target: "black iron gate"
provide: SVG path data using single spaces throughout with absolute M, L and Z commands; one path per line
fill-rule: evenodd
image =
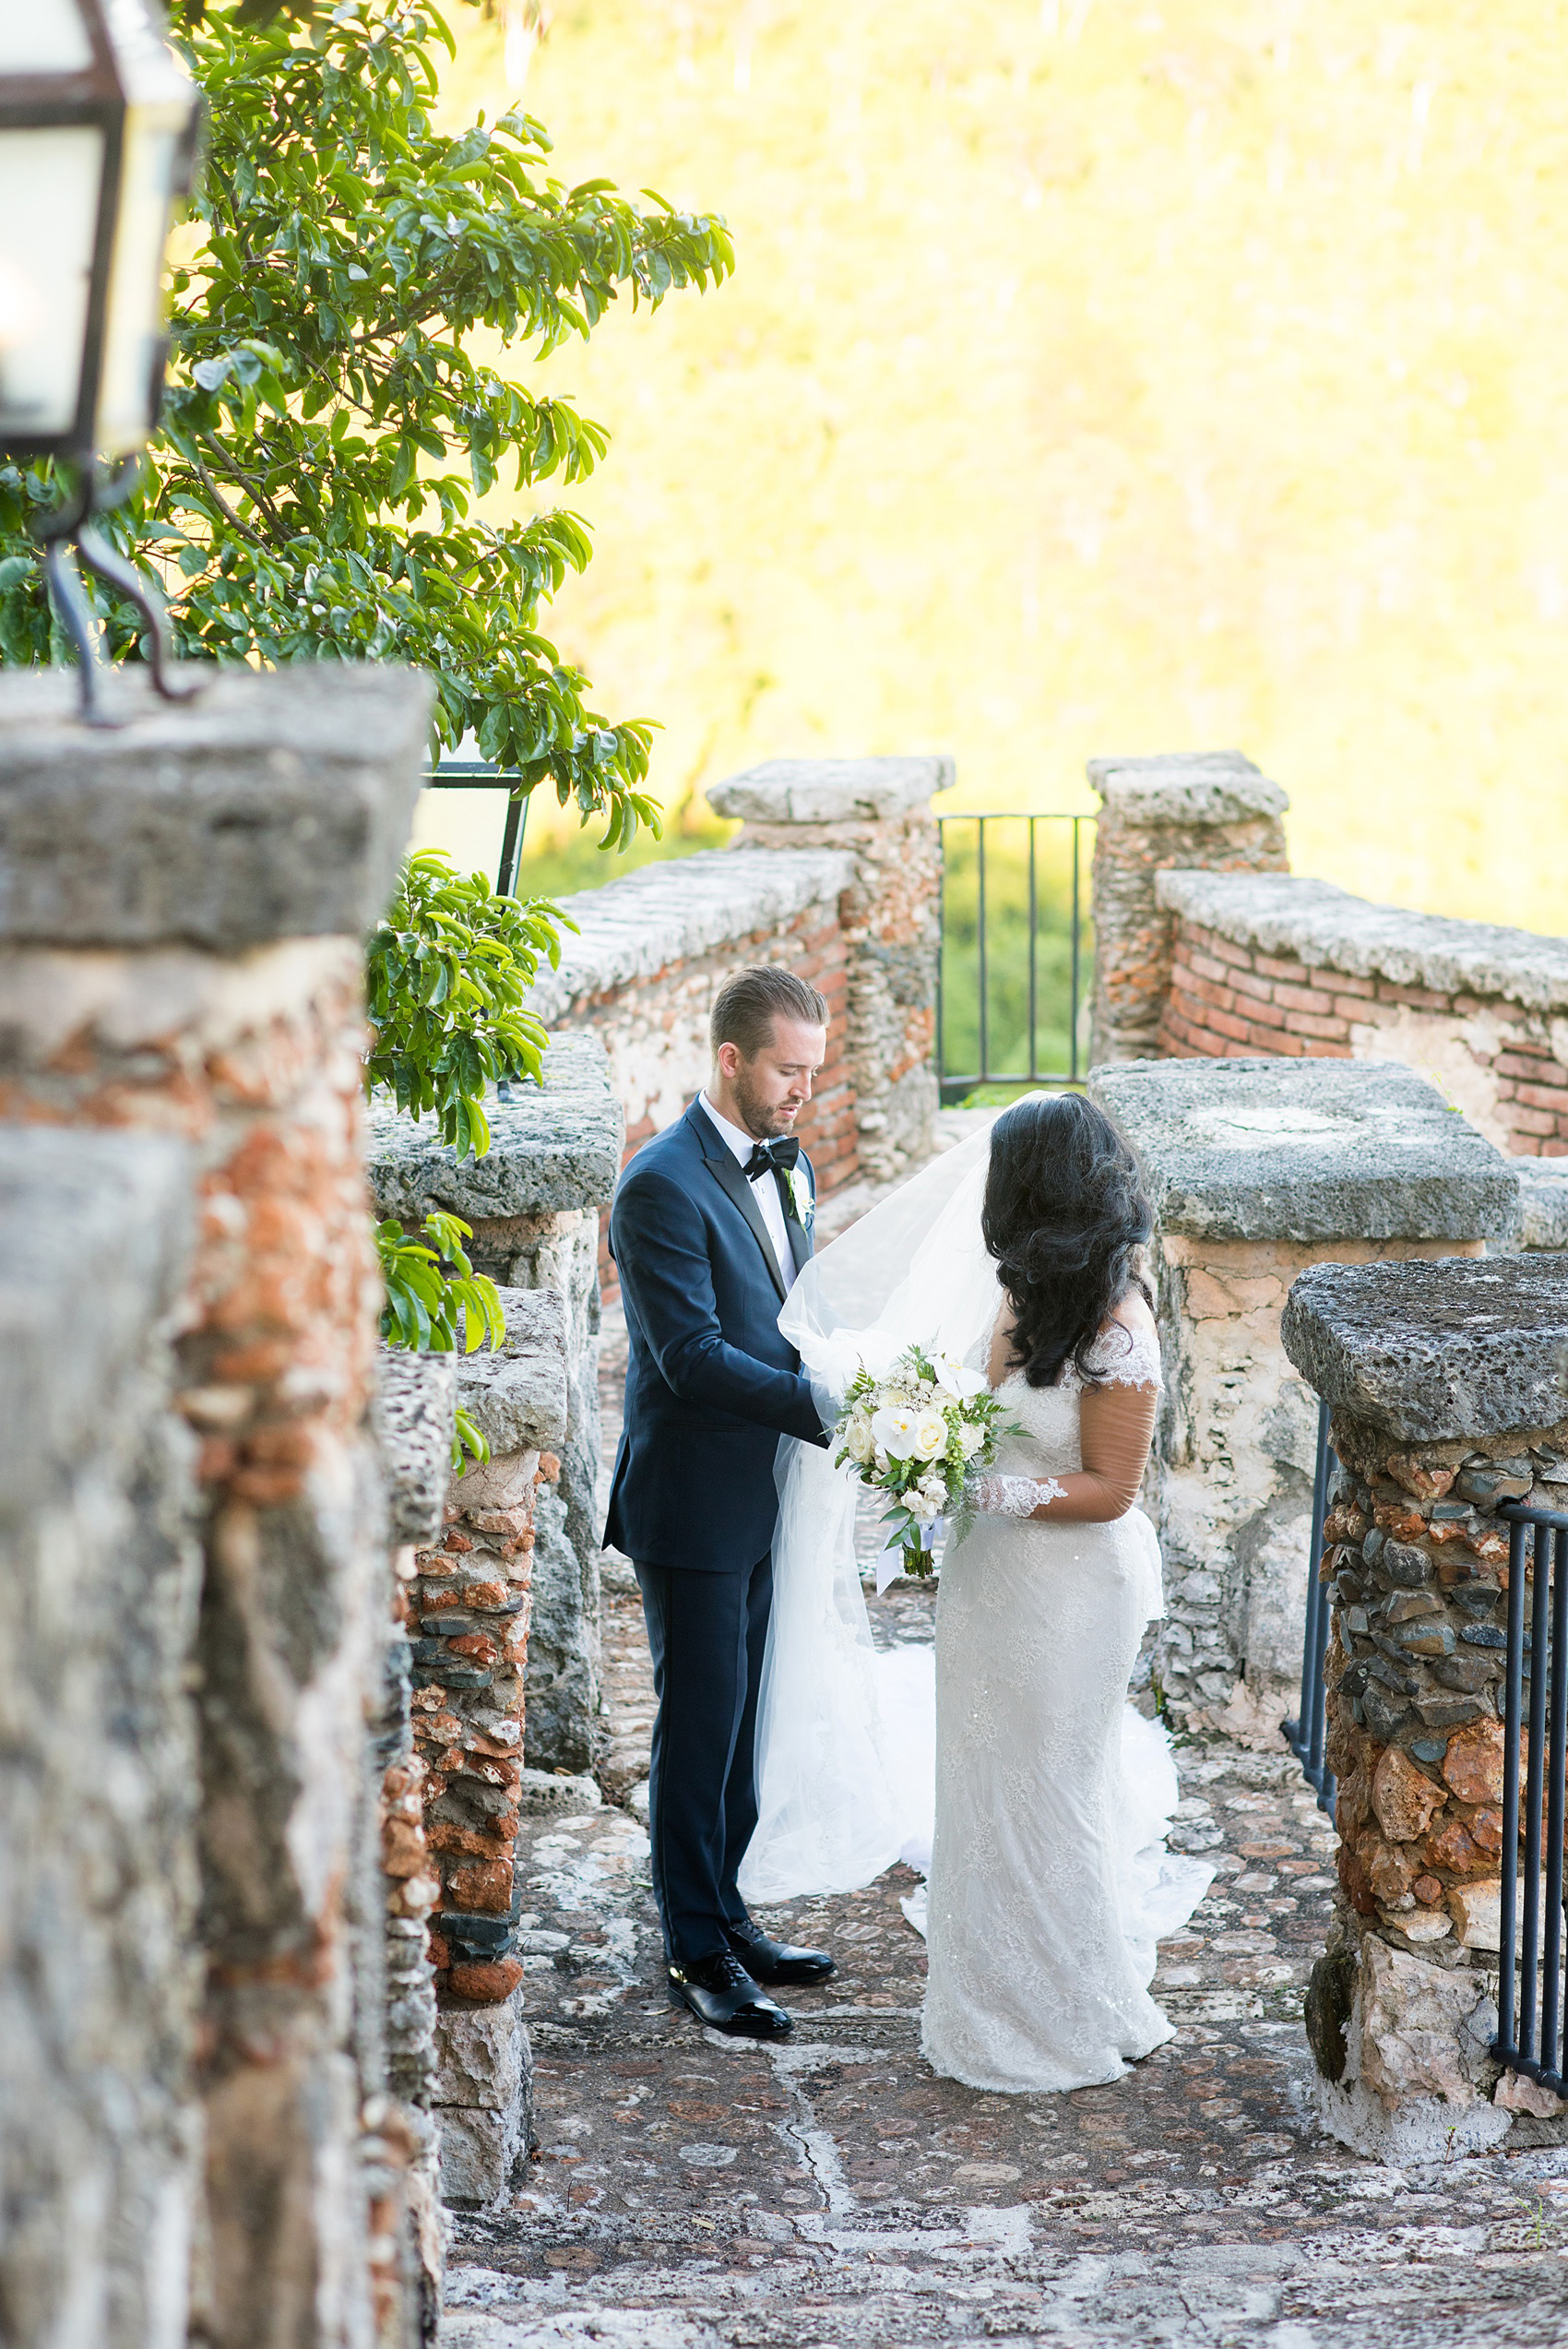
M 1326 1717 L 1324 1671 L 1331 1612 L 1329 1592 L 1321 1576 L 1329 1481 L 1337 1464 L 1331 1442 L 1328 1403 L 1320 1400 L 1312 1513 L 1299 1717 L 1284 1721 L 1281 1731 L 1318 1797 L 1318 1806 L 1333 1819 L 1337 1784 L 1324 1759 Z
M 1560 2094 L 1568 2093 L 1564 2071 L 1564 1880 L 1565 1781 L 1568 1777 L 1568 1514 L 1504 1502 L 1501 1511 L 1510 1522 L 1498 2022 L 1493 2052 L 1503 2064 Z
M 1081 1082 L 1087 1062 L 1085 1019 L 1091 978 L 1092 941 L 1087 915 L 1088 871 L 1096 818 L 1084 815 L 987 811 L 938 817 L 943 866 L 936 1056 L 943 1103 L 951 1105 L 982 1085 L 1073 1085 Z

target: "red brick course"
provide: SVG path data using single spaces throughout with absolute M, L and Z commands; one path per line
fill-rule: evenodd
M 1556 1058 L 1549 1042 L 1516 1032 L 1529 1016 L 1511 1003 L 1500 1007 L 1466 995 L 1448 996 L 1426 988 L 1317 967 L 1238 945 L 1184 919 L 1177 920 L 1171 984 L 1159 1024 L 1158 1051 L 1173 1057 L 1353 1056 L 1352 1027 L 1375 1031 L 1382 1007 L 1390 1014 L 1410 1009 L 1468 1020 L 1501 1010 L 1514 1031 L 1494 1054 L 1475 1041 L 1468 1046 L 1479 1066 L 1491 1070 L 1501 1119 L 1515 1152 L 1568 1156 L 1568 1067 Z

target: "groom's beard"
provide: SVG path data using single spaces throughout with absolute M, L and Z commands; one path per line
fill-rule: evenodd
M 802 1103 L 775 1103 L 768 1101 L 759 1088 L 754 1090 L 748 1080 L 746 1069 L 742 1062 L 731 1081 L 733 1095 L 746 1128 L 756 1139 L 764 1140 L 792 1133 Z

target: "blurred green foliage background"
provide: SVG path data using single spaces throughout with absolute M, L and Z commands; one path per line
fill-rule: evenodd
M 552 128 L 562 177 L 601 173 L 727 215 L 738 249 L 735 279 L 647 322 L 625 311 L 537 371 L 612 430 L 611 456 L 570 500 L 594 525 L 596 559 L 553 606 L 553 625 L 608 706 L 657 718 L 652 786 L 671 810 L 736 768 L 774 754 L 950 749 L 962 805 L 1086 809 L 1087 755 L 1236 745 L 1288 788 L 1294 867 L 1393 901 L 1556 930 L 1568 824 L 1568 446 L 1561 388 L 1567 325 L 1568 88 L 1562 0 L 1413 0 L 1390 11 L 1325 0 L 556 0 L 543 36 L 467 21 L 445 91 L 453 118 L 517 95 Z M 570 850 L 541 803 L 529 830 L 557 887 L 573 886 L 593 849 Z

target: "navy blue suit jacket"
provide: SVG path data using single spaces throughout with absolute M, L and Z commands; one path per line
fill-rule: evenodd
M 640 1150 L 620 1178 L 612 1210 L 609 1245 L 620 1276 L 629 1341 L 624 1421 L 614 1472 L 604 1540 L 637 1563 L 715 1572 L 747 1572 L 769 1551 L 778 1517 L 774 1461 L 779 1434 L 821 1441 L 822 1425 L 796 1353 L 776 1321 L 786 1290 L 751 1183 L 707 1114 L 695 1100 L 681 1119 Z M 785 1219 L 797 1270 L 811 1253 L 811 1237 L 792 1216 Z M 814 1178 L 803 1153 L 799 1162 L 814 1191 Z

